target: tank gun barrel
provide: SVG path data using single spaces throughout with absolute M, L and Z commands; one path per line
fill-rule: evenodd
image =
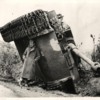
M 94 62 L 83 54 L 84 53 L 81 53 L 78 49 L 73 43 L 69 43 L 68 45 L 76 55 L 77 55 L 91 66 L 91 70 L 92 69 L 95 71 L 100 72 L 100 64 L 98 62 Z

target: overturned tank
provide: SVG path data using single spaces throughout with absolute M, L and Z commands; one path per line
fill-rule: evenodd
M 1 34 L 5 42 L 9 42 L 14 41 L 22 61 L 24 61 L 23 60 L 22 56 L 25 50 L 29 43 L 29 40 L 32 39 L 34 40 L 38 49 L 42 51 L 43 55 L 44 56 L 41 55 L 40 59 L 38 62 L 40 68 L 38 69 L 36 69 L 36 77 L 38 77 L 42 80 L 43 80 L 46 86 L 46 89 L 58 89 L 62 91 L 72 93 L 76 93 L 75 91 L 74 82 L 76 82 L 79 78 L 78 68 L 80 63 L 81 62 L 80 57 L 92 66 L 91 68 L 96 71 L 99 70 L 100 70 L 99 64 L 93 62 L 89 59 L 83 55 L 79 52 L 75 45 L 74 39 L 70 28 L 68 25 L 64 25 L 64 23 L 62 20 L 62 15 L 60 14 L 57 15 L 55 11 L 51 11 L 49 12 L 41 10 L 36 10 L 36 11 L 29 13 L 26 15 L 24 15 L 8 23 L 2 27 L 1 26 L 0 32 L 1 30 Z

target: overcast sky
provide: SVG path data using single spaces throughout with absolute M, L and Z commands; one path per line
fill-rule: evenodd
M 64 0 L 0 0 L 0 27 L 1 27 L 11 20 L 15 19 L 20 16 L 28 13 L 37 9 L 41 9 L 49 11 L 54 10 L 58 13 L 60 13 L 64 15 L 64 21 L 71 27 L 76 43 L 77 44 L 81 44 L 79 43 L 83 42 L 83 44 L 82 48 L 85 50 L 91 50 L 93 47 L 93 43 L 91 37 L 90 39 L 90 34 L 92 34 L 96 35 L 96 38 L 98 38 L 98 36 L 100 33 L 100 1 L 98 0 Z

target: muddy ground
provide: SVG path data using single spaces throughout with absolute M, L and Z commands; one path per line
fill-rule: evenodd
M 36 86 L 28 87 L 29 88 L 25 87 L 22 87 L 22 88 L 18 86 L 18 85 L 14 80 L 10 79 L 7 80 L 3 78 L 0 78 L 1 82 L 0 80 L 0 97 L 77 97 L 78 95 L 71 94 L 60 92 L 62 91 L 55 91 L 57 90 L 53 91 L 55 90 L 51 91 L 48 91 Z
M 28 87 L 29 88 L 25 87 L 22 87 L 22 88 L 18 86 L 19 85 L 15 82 L 16 81 L 12 79 L 8 79 L 8 80 L 4 78 L 0 78 L 1 82 L 0 80 L 0 97 L 81 97 L 85 96 L 88 97 L 86 96 L 95 97 L 100 96 L 99 94 L 100 92 L 100 86 L 99 88 L 100 84 L 100 78 L 91 78 L 88 83 L 84 85 L 85 84 L 81 84 L 81 87 L 80 85 L 79 87 L 80 84 L 78 84 L 78 87 L 76 85 L 76 89 L 78 93 L 77 95 L 73 94 L 66 93 L 56 90 L 49 91 L 45 90 L 40 87 L 36 86 Z

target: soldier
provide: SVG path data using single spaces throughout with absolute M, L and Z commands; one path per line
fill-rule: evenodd
M 35 78 L 36 74 L 35 76 L 36 73 L 35 72 L 36 68 L 38 65 L 37 61 L 40 59 L 40 53 L 33 40 L 31 40 L 30 39 L 29 44 L 24 53 L 23 54 L 24 63 L 23 64 L 23 69 L 20 83 L 18 84 L 28 86 L 28 82 L 33 81 L 35 82 L 36 76 Z

